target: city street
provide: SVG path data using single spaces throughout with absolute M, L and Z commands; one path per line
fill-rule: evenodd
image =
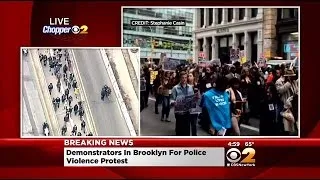
M 141 113 L 141 136 L 175 136 L 175 120 L 174 116 L 173 109 L 171 109 L 169 117 L 170 122 L 160 121 L 161 115 L 161 111 L 162 107 L 163 106 L 159 105 L 159 114 L 155 114 L 154 111 L 155 98 L 153 97 L 149 97 L 149 100 L 148 107 L 144 109 Z M 241 131 L 241 136 L 257 136 L 259 135 L 258 128 L 259 124 L 259 120 L 251 118 L 250 121 L 251 126 L 245 125 L 241 125 L 240 129 Z M 206 132 L 198 125 L 198 129 L 197 134 L 199 136 L 209 136 L 211 135 Z
M 99 136 L 130 136 L 130 134 L 126 123 L 123 117 L 116 98 L 113 87 L 112 85 L 99 50 L 90 49 L 84 50 L 86 49 L 76 50 L 75 48 L 74 53 L 77 65 L 79 69 L 82 81 L 92 114 L 95 122 L 95 126 Z M 103 101 L 101 99 L 101 90 L 104 85 L 106 85 L 110 87 L 112 91 L 111 95 Z

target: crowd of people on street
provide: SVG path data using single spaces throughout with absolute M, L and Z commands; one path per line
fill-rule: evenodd
M 240 64 L 240 61 L 235 63 L 222 65 L 211 63 L 185 64 L 181 64 L 177 66 L 175 71 L 164 71 L 162 65 L 147 64 L 141 67 L 141 79 L 145 84 L 145 88 L 140 91 L 140 100 L 141 111 L 148 107 L 148 100 L 151 93 L 155 98 L 155 114 L 159 114 L 158 106 L 162 103 L 162 109 L 159 120 L 166 122 L 170 122 L 169 117 L 171 109 L 175 109 L 177 97 L 184 96 L 194 95 L 201 111 L 197 113 L 192 113 L 192 111 L 178 112 L 174 112 L 176 122 L 175 129 L 177 136 L 197 136 L 197 124 L 213 136 L 241 136 L 240 124 L 250 125 L 250 118 L 260 119 L 259 132 L 260 136 L 287 136 L 298 135 L 299 128 L 298 117 L 298 94 L 299 90 L 298 79 L 298 68 L 290 64 L 285 64 L 281 63 L 273 66 L 268 65 L 260 66 L 256 64 Z M 155 79 L 151 79 L 150 73 L 157 70 L 157 75 Z
M 55 76 L 57 83 L 49 82 L 48 89 L 52 99 L 53 106 L 56 111 L 62 107 L 65 112 L 64 120 L 64 124 L 61 130 L 61 135 L 66 136 L 68 131 L 67 124 L 70 120 L 73 115 L 78 116 L 81 121 L 81 128 L 79 132 L 78 128 L 76 124 L 73 125 L 70 135 L 73 136 L 81 136 L 86 134 L 86 123 L 83 117 L 85 113 L 83 106 L 83 102 L 79 99 L 79 90 L 77 82 L 72 71 L 71 65 L 71 61 L 67 50 L 57 49 L 53 49 L 54 54 L 50 56 L 50 53 L 39 53 L 40 61 L 44 68 L 49 68 L 49 73 L 50 71 L 52 76 Z M 52 92 L 57 90 L 59 95 L 55 97 Z M 88 132 L 87 136 L 93 136 L 92 132 Z M 70 91 L 73 90 L 74 97 L 72 96 Z M 79 101 L 75 103 L 72 104 L 73 101 Z M 64 89 L 64 92 L 61 90 Z M 60 98 L 61 92 L 62 94 Z M 62 106 L 59 105 L 62 104 Z

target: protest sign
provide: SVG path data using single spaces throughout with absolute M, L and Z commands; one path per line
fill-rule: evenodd
M 195 95 L 190 95 L 188 96 L 179 96 L 176 98 L 176 102 L 175 111 L 177 113 L 185 112 L 189 112 L 196 113 L 196 111 L 198 104 L 198 100 Z
M 179 59 L 167 58 L 166 61 L 163 62 L 163 70 L 168 71 L 175 71 L 177 66 L 181 64 L 181 61 Z
M 214 59 L 210 61 L 211 66 L 212 65 L 216 65 L 220 67 L 221 66 L 221 62 L 220 59 Z
M 230 59 L 232 62 L 233 63 L 240 60 L 240 49 L 239 48 L 233 49 L 234 48 L 230 49 Z
M 241 51 L 240 52 L 240 62 L 241 64 L 245 64 L 247 61 L 245 54 L 245 51 L 243 50 Z
M 210 65 L 210 61 L 199 61 L 198 66 L 202 67 L 206 67 L 206 66 Z
M 154 79 L 155 80 L 158 73 L 158 71 L 150 71 L 150 84 L 153 84 Z

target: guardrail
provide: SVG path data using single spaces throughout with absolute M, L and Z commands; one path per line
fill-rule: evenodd
M 39 94 L 40 99 L 44 112 L 46 119 L 45 121 L 49 124 L 49 128 L 52 133 L 51 135 L 56 136 L 60 136 L 60 130 L 58 121 L 54 109 L 52 102 L 52 99 L 49 92 L 48 87 L 40 61 L 38 50 L 34 49 L 29 50 L 29 51 L 31 58 L 31 62 L 37 81 L 36 80 L 37 87 Z
M 83 83 L 80 73 L 73 50 L 68 50 L 69 55 L 71 62 L 76 81 L 78 82 L 79 92 L 80 90 L 79 95 L 80 101 L 84 102 L 82 104 L 85 111 L 85 115 L 89 129 L 89 132 L 92 132 L 94 136 L 98 136 L 98 134 L 96 130 L 94 118 L 93 118 L 89 103 L 88 99 L 86 95 L 85 89 Z
M 120 109 L 122 113 L 122 115 L 125 120 L 129 131 L 131 136 L 137 136 L 137 134 L 134 128 L 133 123 L 129 115 L 127 108 L 125 104 L 122 96 L 118 85 L 114 74 L 112 69 L 108 58 L 105 50 L 104 49 L 100 49 L 100 52 L 104 63 L 108 74 L 110 78 L 112 85 L 116 95 L 118 104 Z
M 132 82 L 136 96 L 138 97 L 136 98 L 139 98 L 140 92 L 139 84 L 139 80 L 138 78 L 132 62 L 131 59 L 130 55 L 128 51 L 128 49 L 122 49 L 121 51 L 125 62 L 128 69 L 128 72 Z

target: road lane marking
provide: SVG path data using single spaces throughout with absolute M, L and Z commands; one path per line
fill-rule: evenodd
M 258 128 L 251 126 L 243 124 L 240 125 L 240 126 L 247 129 L 257 132 L 259 132 L 259 128 Z M 156 101 L 156 99 L 152 97 L 147 98 L 152 101 Z

